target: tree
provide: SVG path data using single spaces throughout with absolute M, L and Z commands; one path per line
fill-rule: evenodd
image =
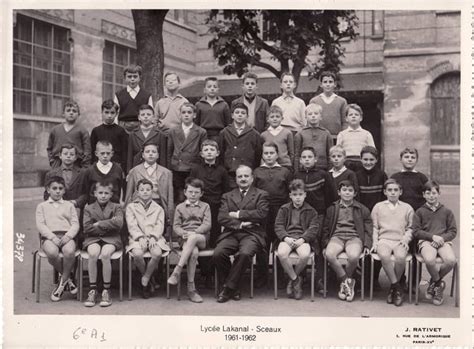
M 308 70 L 310 77 L 317 77 L 322 70 L 332 70 L 337 74 L 340 70 L 344 49 L 341 44 L 344 39 L 353 39 L 357 36 L 355 29 L 358 25 L 358 19 L 354 11 L 348 10 L 225 10 L 212 10 L 207 20 L 209 31 L 213 36 L 209 44 L 219 65 L 224 66 L 224 73 L 242 75 L 252 66 L 262 67 L 273 73 L 278 79 L 283 72 L 290 71 L 295 76 L 297 83 L 304 68 Z M 317 60 L 313 63 L 308 59 L 308 55 L 312 49 L 316 49 Z M 271 61 L 264 60 L 263 56 L 265 52 L 271 56 Z M 265 27 L 263 33 L 260 27 Z
M 152 94 L 154 100 L 163 95 L 163 80 L 164 58 L 163 35 L 163 25 L 166 15 L 169 10 L 132 10 L 132 14 L 135 27 L 137 51 L 137 63 L 142 67 L 143 71 L 141 85 Z

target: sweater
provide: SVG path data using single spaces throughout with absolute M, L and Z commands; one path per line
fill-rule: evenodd
M 445 242 L 453 240 L 457 234 L 457 229 L 454 215 L 451 210 L 440 204 L 434 212 L 425 204 L 418 209 L 415 214 L 413 220 L 413 231 L 415 238 L 420 240 L 433 241 L 432 237 L 435 235 L 441 236 Z
M 303 230 L 303 234 L 293 234 L 287 229 L 291 226 L 292 212 L 299 209 L 294 207 L 293 203 L 290 202 L 280 207 L 275 222 L 275 233 L 280 240 L 284 240 L 285 237 L 296 238 L 303 238 L 307 243 L 311 243 L 316 239 L 319 229 L 320 222 L 319 222 L 317 213 L 315 211 L 308 203 L 304 202 L 302 207 L 300 209 L 300 223 Z
M 231 123 L 231 115 L 230 110 L 228 105 L 219 95 L 215 104 L 211 106 L 207 101 L 206 97 L 202 97 L 196 104 L 196 116 L 195 123 L 203 128 L 207 131 L 209 136 L 214 136 L 218 134 L 220 130 L 224 129 L 225 127 Z
M 141 105 L 148 104 L 152 94 L 142 88 L 140 88 L 138 93 L 135 98 L 132 98 L 126 88 L 124 88 L 119 91 L 116 94 L 119 106 L 120 106 L 118 118 L 119 121 L 138 121 L 138 110 Z
M 53 233 L 56 231 L 66 231 L 66 235 L 72 239 L 76 236 L 79 231 L 79 223 L 75 207 L 71 202 L 63 200 L 55 201 L 51 199 L 47 199 L 49 200 L 39 203 L 36 209 L 36 225 L 39 232 L 43 238 L 51 240 L 57 236 Z
M 295 174 L 295 179 L 302 179 L 306 186 L 306 202 L 312 206 L 319 214 L 325 214 L 327 209 L 332 203 L 338 199 L 337 191 L 335 190 L 332 179 L 329 173 L 314 167 L 310 169 L 300 169 Z
M 336 177 L 334 177 L 334 172 L 332 168 L 329 172 L 332 174 L 333 185 L 334 183 L 334 188 L 338 193 L 338 187 L 340 182 L 344 180 L 348 180 L 352 182 L 354 186 L 354 188 L 356 192 L 356 200 L 358 197 L 359 191 L 359 187 L 356 174 L 352 170 L 345 168 L 345 170 L 340 174 Z
M 239 136 L 236 129 L 233 124 L 231 124 L 221 131 L 219 136 L 221 156 L 223 160 L 224 165 L 229 172 L 235 172 L 239 165 L 246 165 L 254 169 L 259 166 L 262 153 L 262 141 L 259 133 L 247 124 Z
M 261 135 L 263 142 L 274 142 L 278 147 L 278 163 L 283 166 L 289 167 L 293 166 L 294 158 L 295 158 L 294 143 L 293 133 L 287 129 L 282 128 L 278 134 L 274 135 L 268 130 L 264 131 Z
M 296 170 L 299 166 L 299 160 L 303 147 L 312 147 L 316 152 L 316 167 L 324 170 L 328 170 L 329 162 L 329 150 L 333 145 L 333 141 L 330 132 L 324 128 L 319 126 L 317 127 L 306 126 L 299 132 L 295 136 L 295 156 L 294 165 Z
M 180 112 L 180 107 L 185 103 L 189 101 L 179 93 L 174 97 L 173 97 L 166 94 L 158 100 L 155 106 L 155 114 L 158 119 L 160 123 L 161 129 L 163 132 L 167 132 L 174 127 L 181 125 Z
M 336 95 L 334 99 L 331 103 L 326 103 L 320 95 L 313 97 L 310 101 L 310 103 L 314 103 L 320 105 L 322 108 L 322 115 L 321 126 L 327 129 L 332 135 L 336 135 L 342 130 L 346 128 L 345 115 L 347 105 L 347 101 L 343 97 Z
M 281 125 L 291 131 L 296 132 L 300 131 L 306 124 L 305 115 L 305 104 L 303 100 L 295 96 L 283 96 L 283 95 L 273 100 L 272 105 L 273 106 L 275 105 L 280 107 L 283 112 L 283 119 Z
M 64 124 L 57 125 L 53 127 L 49 135 L 47 147 L 48 158 L 50 165 L 59 160 L 60 149 L 62 145 L 68 143 L 75 145 L 77 152 L 77 160 L 81 167 L 86 167 L 90 165 L 91 157 L 91 146 L 89 134 L 87 130 L 83 126 L 76 123 L 69 131 L 65 131 Z
M 337 145 L 341 145 L 344 149 L 347 157 L 355 157 L 360 158 L 360 153 L 363 147 L 368 146 L 375 147 L 374 141 L 372 135 L 369 131 L 363 129 L 359 126 L 356 130 L 349 127 L 342 131 L 337 135 Z
M 414 212 L 411 206 L 399 200 L 395 206 L 387 200 L 384 201 L 377 203 L 372 210 L 371 216 L 373 223 L 373 241 L 376 242 L 382 239 L 397 241 L 402 241 L 408 244 L 412 239 L 412 227 Z
M 85 183 L 86 191 L 89 195 L 88 202 L 89 204 L 93 203 L 96 199 L 94 195 L 95 185 L 98 182 L 107 182 L 113 184 L 113 195 L 111 201 L 115 203 L 119 203 L 123 184 L 123 172 L 119 164 L 115 163 L 112 164 L 112 168 L 110 170 L 107 174 L 103 174 L 98 168 L 96 163 L 95 163 L 87 169 L 85 173 Z
M 219 164 L 215 164 L 211 165 L 207 164 L 203 161 L 193 166 L 190 173 L 190 177 L 201 179 L 204 183 L 204 193 L 201 200 L 210 204 L 219 204 L 222 196 L 225 192 L 229 191 L 229 179 L 227 170 L 223 166 Z
M 415 211 L 423 205 L 425 201 L 422 194 L 424 185 L 429 179 L 421 172 L 409 171 L 403 171 L 393 174 L 391 177 L 401 184 L 402 188 L 402 193 L 399 199 L 404 202 L 410 204 Z
M 364 205 L 370 210 L 372 210 L 375 204 L 379 202 L 384 201 L 386 198 L 383 192 L 383 186 L 386 180 L 387 180 L 387 176 L 385 172 L 378 168 L 375 167 L 370 170 L 367 170 L 364 168 L 359 169 L 356 173 L 357 180 L 359 187 L 359 201 Z
M 285 167 L 279 166 L 269 167 L 264 165 L 255 169 L 253 174 L 255 187 L 256 187 L 265 191 L 269 194 L 268 199 L 270 206 L 279 206 L 289 201 L 289 192 L 288 187 L 293 177 L 289 169 Z
M 111 143 L 113 148 L 114 153 L 112 157 L 111 161 L 119 163 L 122 169 L 126 171 L 127 165 L 128 135 L 125 130 L 120 126 L 116 124 L 107 125 L 103 124 L 96 127 L 92 130 L 90 140 L 91 138 L 92 158 L 93 162 L 97 162 L 99 160 L 95 154 L 96 146 L 98 141 L 107 141 Z
M 198 201 L 194 206 L 186 200 L 186 201 L 179 204 L 176 208 L 174 217 L 173 230 L 177 235 L 182 237 L 185 232 L 194 232 L 197 234 L 209 235 L 211 227 L 211 214 L 210 207 L 206 202 Z

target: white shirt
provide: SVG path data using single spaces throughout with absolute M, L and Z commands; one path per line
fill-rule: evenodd
M 190 126 L 183 125 L 185 124 L 183 123 L 181 124 L 182 128 L 182 129 L 184 133 L 186 139 L 187 137 L 188 136 L 193 125 L 192 123 Z
M 277 136 L 283 129 L 283 128 L 281 125 L 275 128 L 271 126 L 268 127 L 268 129 L 269 133 L 273 135 L 273 136 Z
M 99 160 L 97 163 L 97 167 L 100 172 L 104 174 L 108 174 L 110 171 L 112 167 L 113 163 L 111 162 L 107 163 L 109 164 L 103 165 Z
M 133 89 L 129 86 L 127 85 L 126 89 L 132 99 L 135 99 L 138 94 L 140 90 L 140 86 L 138 85 Z M 151 106 L 152 108 L 154 107 L 153 104 L 152 96 L 150 96 L 147 104 Z M 115 104 L 119 105 L 118 98 L 116 94 L 114 94 L 114 98 L 113 99 Z
M 335 178 L 342 174 L 347 168 L 344 165 L 340 170 L 336 170 L 333 168 L 330 170 L 328 171 L 332 173 L 333 178 Z

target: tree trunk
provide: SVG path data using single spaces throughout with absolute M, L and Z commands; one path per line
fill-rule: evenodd
M 141 86 L 152 94 L 154 102 L 163 94 L 163 81 L 164 59 L 163 34 L 163 23 L 168 10 L 132 10 L 132 13 L 135 27 L 137 50 L 137 60 L 143 71 L 141 83 Z

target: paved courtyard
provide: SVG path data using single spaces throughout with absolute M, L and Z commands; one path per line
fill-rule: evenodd
M 200 288 L 205 303 L 195 304 L 188 301 L 185 292 L 185 279 L 182 288 L 182 300 L 176 301 L 176 288 L 172 288 L 171 299 L 167 300 L 164 286 L 160 288 L 155 297 L 145 300 L 135 291 L 132 302 L 127 300 L 127 278 L 124 276 L 124 300 L 119 302 L 118 285 L 112 290 L 113 306 L 106 308 L 86 308 L 69 294 L 62 301 L 53 304 L 49 298 L 52 288 L 53 276 L 52 269 L 46 260 L 42 260 L 40 303 L 35 303 L 35 295 L 31 292 L 32 262 L 32 253 L 39 245 L 34 216 L 35 209 L 40 200 L 36 195 L 26 195 L 17 195 L 14 205 L 14 232 L 25 234 L 25 257 L 23 263 L 14 258 L 14 314 L 60 314 L 77 315 L 81 314 L 114 315 L 155 315 L 256 316 L 298 316 L 333 317 L 459 317 L 459 308 L 454 308 L 454 299 L 448 296 L 452 276 L 446 278 L 445 304 L 437 308 L 421 296 L 419 305 L 409 304 L 407 300 L 402 307 L 385 304 L 386 289 L 374 293 L 374 301 L 368 300 L 368 284 L 366 288 L 366 300 L 361 301 L 359 296 L 350 304 L 337 299 L 335 292 L 331 292 L 326 299 L 317 293 L 314 302 L 310 302 L 309 272 L 305 288 L 305 298 L 300 301 L 287 299 L 283 290 L 279 290 L 280 299 L 274 301 L 272 282 L 265 288 L 255 290 L 254 299 L 249 299 L 248 276 L 244 281 L 241 301 L 231 301 L 225 304 L 218 304 L 214 298 L 214 291 L 210 289 Z M 459 187 L 443 187 L 441 201 L 455 212 L 456 218 L 459 223 Z M 422 295 L 429 277 L 425 270 L 422 276 Z M 387 287 L 385 275 L 381 273 L 381 285 Z M 458 237 L 455 241 L 456 251 L 460 250 Z M 114 270 L 118 268 L 115 263 Z

